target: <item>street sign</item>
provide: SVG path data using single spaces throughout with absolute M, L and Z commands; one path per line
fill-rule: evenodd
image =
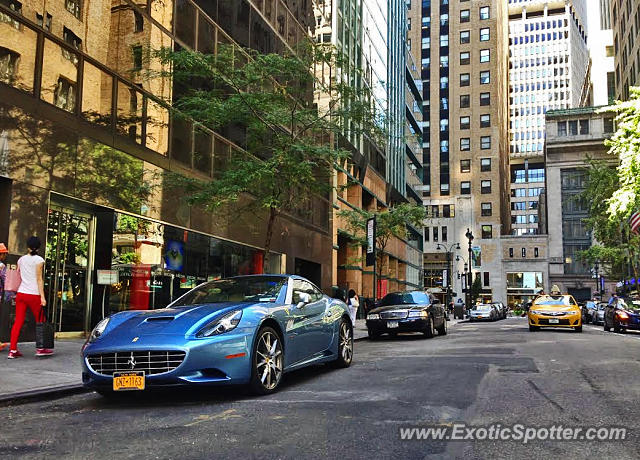
M 473 247 L 472 248 L 472 268 L 480 268 L 482 264 L 481 259 L 481 253 L 482 251 L 480 246 L 475 246 Z
M 366 261 L 366 265 L 369 266 L 375 265 L 375 251 L 376 241 L 375 237 L 376 229 L 376 222 L 375 217 L 371 217 L 373 218 L 368 219 L 366 224 L 367 234 L 367 242 Z
M 443 271 L 443 279 L 442 283 L 443 287 L 448 287 L 448 271 L 449 270 L 445 269 Z
M 118 270 L 97 270 L 97 284 L 102 285 L 111 285 L 119 283 L 119 274 Z

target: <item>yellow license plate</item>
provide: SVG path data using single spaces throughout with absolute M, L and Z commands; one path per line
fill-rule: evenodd
M 130 372 L 115 372 L 113 375 L 113 391 L 139 390 L 145 390 L 145 375 L 143 371 Z

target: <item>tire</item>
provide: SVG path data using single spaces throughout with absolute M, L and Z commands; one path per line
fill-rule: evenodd
M 603 330 L 607 332 L 611 331 L 610 330 L 610 327 L 607 325 L 606 318 L 603 322 Z
M 380 338 L 381 334 L 378 332 L 371 330 L 373 329 L 369 329 L 367 330 L 368 334 L 368 338 L 371 340 L 377 340 Z
M 529 326 L 529 331 L 532 332 L 536 331 L 538 330 L 538 326 L 530 325 Z
M 259 330 L 253 345 L 251 377 L 249 387 L 254 394 L 263 395 L 269 394 L 277 391 L 281 381 L 283 368 L 284 356 L 282 346 L 282 340 L 279 334 L 272 328 L 267 326 Z
M 347 368 L 351 365 L 353 357 L 353 332 L 350 323 L 343 317 L 339 326 L 338 341 L 338 357 L 333 363 L 334 367 L 339 368 Z
M 582 331 L 582 325 L 574 327 L 574 330 L 579 333 L 583 332 Z
M 439 336 L 443 336 L 447 334 L 447 321 L 445 320 L 440 328 L 437 329 L 438 333 Z
M 621 333 L 623 330 L 624 329 L 620 327 L 619 322 L 617 325 L 614 321 L 613 330 L 616 333 Z
M 434 335 L 434 327 L 433 320 L 430 316 L 428 320 L 429 322 L 426 329 L 423 331 L 424 337 L 425 338 L 432 338 Z

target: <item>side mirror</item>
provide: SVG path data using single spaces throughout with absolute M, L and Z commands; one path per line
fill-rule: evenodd
M 297 308 L 301 308 L 305 306 L 307 304 L 311 302 L 311 297 L 309 293 L 304 292 L 300 292 L 299 294 L 298 292 L 298 298 L 299 300 L 297 304 Z

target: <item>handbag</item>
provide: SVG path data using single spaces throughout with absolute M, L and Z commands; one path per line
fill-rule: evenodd
M 21 282 L 21 276 L 19 268 L 14 269 L 7 269 L 5 277 L 4 290 L 6 292 L 17 292 L 20 286 Z
M 45 314 L 45 307 L 41 307 L 41 319 L 45 320 L 42 322 L 36 322 L 35 336 L 36 342 L 36 348 L 41 349 L 54 349 L 54 329 L 52 324 L 48 322 L 47 318 Z

